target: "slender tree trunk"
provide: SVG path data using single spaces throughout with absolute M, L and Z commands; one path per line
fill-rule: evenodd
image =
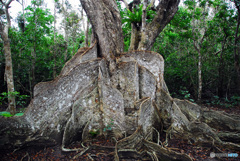
M 36 80 L 35 82 L 36 78 L 35 80 L 35 73 L 36 59 L 36 45 L 34 42 L 34 46 L 31 52 L 31 58 L 32 56 L 31 63 L 31 78 L 30 76 L 31 80 L 30 79 L 31 83 L 31 87 L 30 88 L 32 89 L 30 89 L 32 93 L 31 97 L 33 98 L 34 94 L 34 91 L 33 91 L 35 84 Z
M 197 98 L 198 102 L 201 102 L 202 94 L 202 59 L 201 48 L 202 40 L 200 44 L 195 41 L 194 42 L 194 47 L 196 50 L 198 54 L 198 87 Z M 203 41 L 203 38 L 202 39 Z
M 53 70 L 53 78 L 56 78 L 57 73 L 56 75 L 57 71 L 56 73 L 56 3 L 54 0 L 54 37 L 53 52 L 53 59 L 54 63 Z
M 37 39 L 36 41 L 37 37 L 36 39 L 37 34 L 36 36 L 37 32 L 37 16 L 35 12 L 34 15 L 35 13 L 34 17 L 35 25 L 33 36 L 34 42 L 33 40 L 33 45 L 31 53 L 31 81 L 30 85 L 31 83 L 30 89 L 32 93 L 31 97 L 33 98 L 34 94 L 34 87 L 36 82 L 35 79 L 36 81 L 35 74 L 36 58 L 36 47 Z M 34 4 L 34 8 L 36 9 L 36 4 Z M 41 1 L 40 2 L 41 4 Z
M 68 42 L 69 44 L 68 39 L 68 34 L 67 23 L 66 18 L 67 20 L 67 13 L 64 7 L 65 0 L 62 0 L 62 6 L 64 21 L 63 19 L 64 23 L 64 37 L 66 42 L 64 56 L 64 61 L 66 62 L 67 61 L 68 47 Z
M 141 32 L 141 40 L 144 40 L 146 42 L 145 40 L 147 39 L 146 30 L 146 24 L 147 26 L 146 21 L 147 13 L 146 8 L 147 10 L 147 4 L 148 0 L 144 0 L 143 3 L 142 19 L 142 23 L 141 27 L 142 25 Z M 142 50 L 146 50 L 146 48 L 145 43 L 140 43 L 138 47 L 138 49 Z
M 23 20 L 23 27 L 22 32 L 26 31 L 25 30 L 25 8 L 24 4 L 25 6 L 24 0 L 22 0 L 22 6 Z
M 131 26 L 131 40 L 129 48 L 129 51 L 137 50 L 138 48 L 138 47 L 140 40 L 140 30 L 139 32 L 140 28 L 137 27 L 135 23 L 132 23 Z
M 85 30 L 85 34 L 84 32 L 85 36 L 85 47 L 88 47 L 89 45 L 89 34 L 88 36 L 89 30 L 89 24 L 90 26 L 88 19 L 87 22 L 86 29 L 85 27 L 84 14 L 84 10 L 82 7 L 81 12 L 81 18 L 82 22 L 83 30 Z
M 89 41 L 88 39 L 89 35 L 88 37 L 89 33 L 88 35 L 89 31 L 89 21 L 87 21 L 87 24 L 85 34 L 85 47 L 88 47 L 89 45 Z
M 15 96 L 14 96 L 13 92 L 15 91 L 14 88 L 13 70 L 12 63 L 11 51 L 10 44 L 10 40 L 8 39 L 8 35 L 7 30 L 9 30 L 5 28 L 7 28 L 5 25 L 4 34 L 3 32 L 2 37 L 4 42 L 4 46 L 5 64 L 5 77 L 7 82 L 8 94 L 8 109 L 7 109 L 11 114 L 15 114 L 16 112 Z
M 224 95 L 224 88 L 225 90 L 223 83 L 224 85 L 224 64 L 223 55 L 226 42 L 227 38 L 227 36 L 225 32 L 225 37 L 223 42 L 222 43 L 222 48 L 220 53 L 219 62 L 218 75 L 219 73 L 218 86 L 218 95 L 221 99 Z
M 240 91 L 240 65 L 239 60 L 240 62 L 239 58 L 240 60 L 240 48 L 239 43 L 238 43 L 240 38 L 239 34 L 240 18 L 240 10 L 239 1 L 235 0 L 234 1 L 235 5 L 237 9 L 238 18 L 237 19 L 237 25 L 235 33 L 234 49 L 234 54 L 235 68 L 237 72 L 238 84 L 237 82 L 238 87 L 238 91 Z
M 198 100 L 200 103 L 202 96 L 202 58 L 201 51 L 199 48 L 198 53 Z
M 3 24 L 2 20 L 1 22 L 0 20 L 0 31 L 2 39 L 4 43 L 3 48 L 4 48 L 5 62 L 5 79 L 7 83 L 8 93 L 8 109 L 7 109 L 13 116 L 16 112 L 16 110 L 15 95 L 12 93 L 15 91 L 14 88 L 13 69 L 12 62 L 11 50 L 10 45 L 10 41 L 8 36 L 9 28 L 11 27 L 11 23 L 10 16 L 8 10 L 10 3 L 14 0 L 9 0 L 8 2 L 4 3 L 1 0 L 2 5 L 4 5 L 5 12 L 7 19 L 7 24 Z

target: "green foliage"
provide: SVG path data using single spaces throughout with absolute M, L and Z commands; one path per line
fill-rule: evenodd
M 23 113 L 18 113 L 13 116 L 23 116 L 25 114 Z
M 215 104 L 222 104 L 226 105 L 227 102 L 225 98 L 219 96 L 218 95 L 219 88 L 223 88 L 224 94 L 228 95 L 228 100 L 232 102 L 231 107 L 234 101 L 230 98 L 238 93 L 236 89 L 238 80 L 236 71 L 234 68 L 234 56 L 233 51 L 234 37 L 237 21 L 236 9 L 231 7 L 231 3 L 221 0 L 212 0 L 198 1 L 186 0 L 184 2 L 185 6 L 180 6 L 172 21 L 167 25 L 157 39 L 154 46 L 154 50 L 162 55 L 165 60 L 165 71 L 164 76 L 170 92 L 175 97 L 196 100 L 198 91 L 198 53 L 195 46 L 200 44 L 201 49 L 202 61 L 203 96 L 204 99 L 209 100 L 209 103 L 213 102 Z M 219 86 L 221 80 L 222 78 L 223 86 Z M 222 49 L 224 43 L 224 49 Z M 212 96 L 218 96 L 217 98 Z
M 11 112 L 2 111 L 4 112 L 0 112 L 0 116 L 9 117 L 10 117 L 14 116 L 9 113 Z
M 11 97 L 15 97 L 16 101 L 16 105 L 18 105 L 24 107 L 26 104 L 26 98 L 27 100 L 29 96 L 27 95 L 20 95 L 20 92 L 15 91 L 13 92 L 9 92 L 11 93 L 4 92 L 0 94 L 0 105 L 8 103 L 7 102 L 7 98 Z
M 228 108 L 232 108 L 232 107 L 240 105 L 240 96 L 236 96 L 238 95 L 230 97 L 230 99 L 224 98 L 220 98 L 217 96 L 212 96 L 214 97 L 210 100 L 208 100 L 205 102 L 209 105 L 214 106 L 218 105 L 216 106 L 220 106 Z
M 0 112 L 0 116 L 7 117 L 12 117 L 14 115 L 9 114 L 11 113 L 6 111 L 1 111 L 3 112 Z M 14 116 L 23 116 L 25 114 L 23 113 L 16 113 Z
M 128 8 L 125 13 L 123 11 L 122 13 L 122 17 L 123 17 L 122 21 L 123 25 L 125 23 L 131 24 L 129 23 L 140 23 L 142 22 L 143 6 L 144 5 L 137 5 L 134 9 L 133 7 L 133 11 L 130 11 Z M 150 9 L 150 8 L 149 6 L 146 10 L 147 14 L 148 15 L 146 15 L 148 19 L 147 18 L 147 22 L 151 22 L 154 17 L 156 13 L 156 12 Z
M 140 6 L 136 6 L 136 8 L 133 8 L 133 12 L 132 12 L 128 9 L 125 15 L 125 18 L 122 19 L 122 22 L 125 23 L 125 22 L 132 23 L 141 23 L 142 21 L 142 14 L 143 10 L 142 12 L 143 5 L 138 5 Z

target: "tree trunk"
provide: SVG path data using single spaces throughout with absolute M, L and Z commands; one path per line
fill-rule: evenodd
M 234 0 L 235 6 L 237 9 L 238 18 L 237 19 L 237 25 L 235 33 L 234 51 L 234 56 L 235 68 L 237 72 L 238 84 L 237 82 L 238 88 L 238 93 L 240 90 L 240 65 L 239 60 L 240 62 L 239 58 L 240 60 L 240 52 L 239 41 L 240 37 L 238 33 L 239 33 L 240 19 L 240 9 L 239 2 L 236 0 Z
M 5 3 L 1 2 L 4 6 L 5 12 L 7 19 L 7 24 L 3 24 L 3 23 L 1 20 L 0 23 L 1 36 L 4 43 L 3 48 L 4 48 L 5 62 L 6 62 L 5 67 L 5 79 L 7 83 L 8 93 L 8 109 L 7 109 L 13 116 L 16 112 L 16 107 L 14 91 L 14 83 L 13 74 L 12 59 L 11 54 L 10 41 L 8 37 L 9 27 L 10 29 L 11 25 L 10 16 L 8 10 L 9 6 L 13 0 L 9 0 L 9 1 Z
M 139 49 L 151 50 L 152 46 L 153 46 L 156 39 L 160 33 L 169 22 L 171 21 L 178 9 L 178 7 L 180 0 L 162 0 L 161 2 L 160 0 L 158 7 L 157 5 L 157 10 L 156 14 L 154 18 L 151 22 L 146 25 L 146 29 L 144 34 L 144 31 L 141 35 L 141 40 L 138 46 L 138 50 Z
M 202 96 L 202 57 L 200 49 L 198 52 L 198 100 L 200 103 Z
M 129 49 L 129 51 L 137 50 L 138 48 L 138 47 L 140 40 L 140 28 L 135 25 L 137 24 L 133 23 L 131 25 L 131 39 Z
M 224 95 L 224 89 L 225 89 L 223 84 L 224 82 L 224 63 L 223 56 L 225 45 L 227 38 L 228 37 L 226 33 L 225 32 L 224 41 L 222 43 L 222 48 L 220 53 L 219 62 L 219 66 L 218 71 L 219 75 L 218 86 L 218 95 L 221 99 Z
M 114 61 L 114 57 L 119 55 L 123 50 L 124 49 L 123 44 L 123 38 L 121 26 L 121 19 L 116 3 L 116 1 L 103 0 L 99 0 L 91 1 L 89 4 L 89 1 L 85 0 L 80 0 L 83 7 L 86 13 L 94 31 L 95 31 L 99 45 L 100 49 L 100 56 L 105 57 L 107 61 L 109 64 L 110 69 L 111 73 L 116 67 L 116 65 Z M 111 23 L 114 22 L 116 23 Z
M 65 9 L 64 4 L 65 0 L 62 0 L 62 4 L 61 8 L 62 6 L 64 21 L 63 19 L 64 23 L 64 38 L 66 43 L 65 47 L 64 58 L 64 62 L 66 62 L 68 57 L 68 42 L 69 44 L 68 36 L 67 21 L 66 23 L 67 17 L 67 13 Z
M 3 32 L 2 37 L 4 42 L 4 46 L 5 62 L 6 62 L 5 67 L 5 77 L 7 82 L 8 94 L 8 107 L 7 111 L 11 111 L 10 112 L 13 116 L 16 112 L 15 95 L 13 94 L 14 90 L 14 82 L 13 75 L 11 51 L 10 44 L 10 40 L 8 38 L 8 29 L 4 29 L 4 34 Z M 5 28 L 7 28 L 6 25 Z
M 88 42 L 89 44 L 88 36 L 89 38 L 88 34 L 89 36 L 89 21 L 87 21 L 87 24 L 85 34 L 85 47 L 88 47 L 89 46 Z
M 202 96 L 202 58 L 201 49 L 202 41 L 204 37 L 204 34 L 202 38 L 202 39 L 199 45 L 196 41 L 194 41 L 194 45 L 196 52 L 197 50 L 198 56 L 198 89 L 197 96 L 197 100 L 200 104 Z
M 57 19 L 56 15 L 56 11 L 57 3 L 58 2 L 54 1 L 54 37 L 53 52 L 53 63 L 54 61 L 53 66 L 53 78 L 56 78 L 57 73 L 56 70 L 57 66 L 56 68 L 56 17 Z

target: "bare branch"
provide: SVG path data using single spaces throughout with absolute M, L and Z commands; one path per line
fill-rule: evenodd
M 216 55 L 219 54 L 222 50 L 220 50 L 216 52 L 212 55 Z
M 7 9 L 13 0 L 10 0 L 6 3 L 5 7 L 7 7 Z
M 5 3 L 1 0 L 0 1 L 5 7 Z

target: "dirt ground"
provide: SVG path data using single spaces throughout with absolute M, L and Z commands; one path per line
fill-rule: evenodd
M 0 160 L 3 161 L 69 161 L 110 161 L 114 161 L 114 155 L 115 141 L 104 137 L 98 137 L 94 138 L 83 144 L 77 142 L 72 144 L 67 148 L 75 149 L 76 147 L 80 151 L 70 152 L 62 152 L 60 146 L 48 147 L 27 147 L 23 149 L 12 151 L 0 151 Z M 233 152 L 226 149 L 219 149 L 222 151 L 219 151 L 212 147 L 202 147 L 190 143 L 186 140 L 172 138 L 169 142 L 167 148 L 174 150 L 180 153 L 185 153 L 189 155 L 194 161 L 216 161 L 220 160 L 239 161 L 240 159 L 240 152 Z M 211 152 L 220 153 L 237 153 L 239 157 L 235 158 L 211 158 L 210 155 Z M 211 109 L 224 111 L 228 113 L 240 114 L 240 106 L 232 108 L 216 107 L 207 107 Z M 126 157 L 123 161 L 134 161 L 130 158 Z M 5 107 L 0 107 L 0 111 L 4 111 Z M 163 136 L 161 141 L 164 142 L 164 138 Z M 90 149 L 86 150 L 87 146 Z

